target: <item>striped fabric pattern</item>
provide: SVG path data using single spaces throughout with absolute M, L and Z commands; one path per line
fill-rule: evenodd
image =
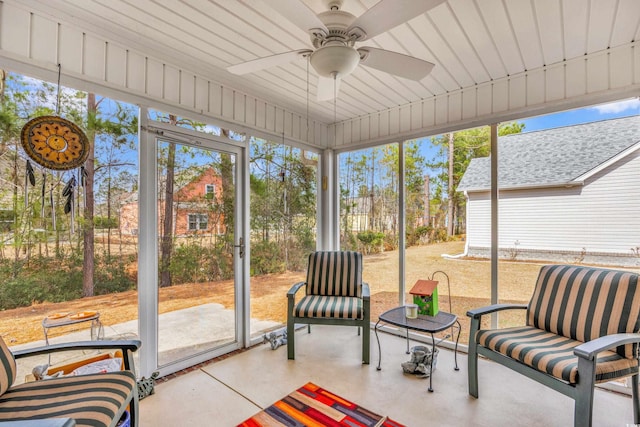
M 573 349 L 582 342 L 529 326 L 477 331 L 476 342 L 485 347 L 521 362 L 537 370 L 548 374 L 572 384 L 576 384 L 578 380 L 578 357 L 573 354 Z M 605 351 L 598 354 L 596 366 L 596 382 L 605 382 L 615 378 L 621 378 L 638 373 L 638 359 L 624 358 L 612 351 Z
M 353 319 L 361 320 L 363 316 L 362 299 L 355 297 L 333 296 L 307 295 L 301 299 L 299 303 L 295 306 L 294 312 L 294 316 L 299 317 L 303 317 Z
M 16 377 L 17 372 L 15 359 L 14 359 L 13 355 L 2 338 L 0 336 L 0 395 L 5 393 L 14 382 Z
M 110 427 L 115 416 L 122 408 L 133 391 L 137 392 L 137 386 L 135 376 L 129 370 L 116 372 L 58 378 L 21 384 L 11 388 L 0 397 L 0 420 L 13 420 L 36 419 L 59 417 L 69 417 L 75 419 L 77 426 L 94 427 Z
M 638 284 L 638 275 L 634 273 L 599 268 L 565 265 L 549 265 L 541 268 L 535 288 L 527 312 L 527 325 L 531 326 L 578 341 L 585 342 L 603 336 L 618 333 L 631 333 L 640 331 L 640 288 Z M 634 347 L 631 344 L 617 348 L 617 352 L 621 357 L 631 358 L 635 357 Z
M 307 295 L 341 296 L 348 297 L 361 297 L 362 270 L 363 266 L 361 253 L 352 251 L 319 251 L 310 254 L 307 273 Z

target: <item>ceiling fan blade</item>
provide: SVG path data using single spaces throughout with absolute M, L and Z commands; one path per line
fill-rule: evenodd
M 312 53 L 312 51 L 308 49 L 302 49 L 300 50 L 292 51 L 273 55 L 252 60 L 244 62 L 227 67 L 227 71 L 237 75 L 242 75 L 254 72 L 284 64 L 305 56 Z
M 328 35 L 328 30 L 322 21 L 318 17 L 313 10 L 300 0 L 273 0 L 269 2 L 270 6 L 292 23 L 305 31 L 309 33 L 314 29 L 319 29 Z
M 362 47 L 357 50 L 363 57 L 359 64 L 366 66 L 398 76 L 413 80 L 419 81 L 430 73 L 434 66 L 434 64 L 427 61 L 395 52 L 369 47 Z
M 353 29 L 359 28 L 366 34 L 357 41 L 366 40 L 387 31 L 420 15 L 444 2 L 446 0 L 381 0 L 356 19 L 346 32 L 351 33 Z
M 329 77 L 325 77 L 319 76 L 317 87 L 317 101 L 325 101 L 332 100 L 336 97 L 339 92 L 341 80 L 339 76 L 335 80 L 335 89 L 334 86 L 334 78 Z

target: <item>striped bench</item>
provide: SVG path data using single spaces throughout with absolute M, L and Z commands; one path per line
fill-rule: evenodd
M 370 297 L 368 284 L 362 282 L 362 271 L 363 267 L 362 254 L 358 252 L 348 251 L 318 251 L 309 255 L 306 281 L 297 283 L 287 293 L 288 301 L 287 340 L 288 359 L 295 359 L 295 346 L 294 327 L 295 323 L 312 324 L 344 325 L 361 327 L 363 331 L 362 346 L 362 359 L 364 364 L 369 364 L 370 344 Z M 297 292 L 303 287 L 306 291 L 305 295 L 296 304 L 295 297 Z
M 115 427 L 127 408 L 130 414 L 130 426 L 138 426 L 138 389 L 133 367 L 132 353 L 140 346 L 140 341 L 95 341 L 61 344 L 12 352 L 0 337 L 0 423 L 11 421 L 37 420 L 55 418 L 68 418 L 73 420 L 76 426 L 95 427 Z M 17 370 L 15 359 L 58 351 L 85 350 L 91 349 L 120 349 L 123 355 L 125 370 L 116 372 L 56 378 L 14 385 Z
M 571 265 L 549 265 L 541 268 L 532 297 L 528 305 L 515 305 L 499 304 L 469 311 L 467 315 L 471 318 L 468 365 L 469 393 L 478 398 L 477 358 L 479 354 L 506 366 L 574 399 L 574 426 L 592 426 L 592 407 L 595 384 L 627 377 L 632 377 L 634 423 L 640 423 L 640 402 L 638 392 L 638 345 L 640 341 L 640 288 L 637 274 L 631 272 Z M 526 326 L 481 330 L 481 316 L 507 309 L 526 309 Z

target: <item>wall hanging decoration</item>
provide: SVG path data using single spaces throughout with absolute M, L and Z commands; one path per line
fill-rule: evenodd
M 31 159 L 45 168 L 56 170 L 68 170 L 76 168 L 84 164 L 89 154 L 89 143 L 85 134 L 77 125 L 70 121 L 56 116 L 42 116 L 29 120 L 22 129 L 21 140 L 24 150 Z
M 30 159 L 44 168 L 56 171 L 66 171 L 80 167 L 77 181 L 74 173 L 65 186 L 62 196 L 66 198 L 64 212 L 71 215 L 71 232 L 74 232 L 75 209 L 74 204 L 76 186 L 79 184 L 84 189 L 86 174 L 83 166 L 89 156 L 90 146 L 88 138 L 79 126 L 72 122 L 59 116 L 60 102 L 60 82 L 61 68 L 58 64 L 58 76 L 56 110 L 56 114 L 37 117 L 30 120 L 24 125 L 21 131 L 21 143 L 25 152 Z M 27 159 L 25 178 L 25 207 L 29 202 L 29 186 L 35 186 L 35 174 L 31 161 Z M 54 197 L 54 184 L 51 183 L 49 198 L 52 214 L 52 227 L 56 228 Z M 46 175 L 43 171 L 41 196 L 42 200 L 41 214 L 44 219 L 44 213 L 46 185 Z

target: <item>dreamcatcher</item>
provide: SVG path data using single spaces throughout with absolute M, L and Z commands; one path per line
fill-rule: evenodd
M 62 195 L 65 199 L 64 212 L 71 215 L 71 232 L 74 233 L 76 189 L 79 183 L 85 192 L 86 173 L 83 165 L 89 156 L 89 142 L 83 131 L 74 123 L 59 116 L 60 92 L 60 65 L 58 65 L 58 78 L 56 108 L 56 115 L 37 117 L 28 121 L 23 127 L 21 133 L 21 143 L 28 157 L 43 168 L 58 171 L 67 171 L 80 167 L 77 178 L 74 172 L 63 189 Z M 35 171 L 29 159 L 26 162 L 25 185 L 25 209 L 29 204 L 29 187 L 36 187 Z M 52 211 L 52 228 L 56 228 L 54 189 L 54 182 L 50 184 L 48 201 Z M 46 174 L 43 169 L 42 176 L 41 196 L 42 200 L 41 215 L 44 216 L 47 194 Z

